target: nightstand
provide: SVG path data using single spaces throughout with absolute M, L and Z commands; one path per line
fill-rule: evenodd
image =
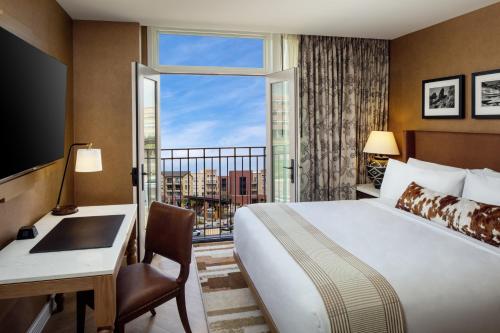
M 357 200 L 361 199 L 370 198 L 379 198 L 380 196 L 380 189 L 376 189 L 373 184 L 374 183 L 369 183 L 367 184 L 358 184 L 356 188 L 356 198 Z

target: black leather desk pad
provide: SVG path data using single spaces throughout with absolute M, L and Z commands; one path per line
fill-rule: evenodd
M 51 231 L 30 250 L 30 253 L 35 253 L 52 252 L 99 248 L 112 247 L 114 240 L 121 225 L 124 219 L 125 215 L 107 215 L 105 216 L 94 216 L 67 218 L 62 219 Z

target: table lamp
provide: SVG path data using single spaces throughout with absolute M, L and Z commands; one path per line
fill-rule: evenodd
M 59 193 L 57 201 L 56 207 L 52 209 L 52 215 L 69 215 L 78 212 L 78 207 L 74 205 L 67 205 L 61 206 L 60 201 L 63 187 L 66 173 L 68 166 L 72 150 L 76 146 L 87 146 L 86 148 L 77 150 L 77 153 L 75 167 L 75 172 L 95 172 L 102 171 L 102 167 L 101 150 L 92 148 L 92 143 L 75 143 L 70 146 L 68 151 L 67 158 L 64 171 Z
M 372 131 L 370 134 L 363 151 L 364 153 L 375 154 L 370 157 L 367 167 L 367 172 L 368 176 L 373 182 L 375 188 L 380 189 L 387 165 L 389 159 L 387 155 L 399 155 L 399 152 L 393 133 L 388 131 Z

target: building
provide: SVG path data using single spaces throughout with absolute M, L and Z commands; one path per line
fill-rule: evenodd
M 193 192 L 195 196 L 200 197 L 205 197 L 219 195 L 218 178 L 217 173 L 218 173 L 216 169 L 205 169 L 193 174 L 193 187 L 194 191 Z
M 174 204 L 179 204 L 185 198 L 192 193 L 193 185 L 193 175 L 188 171 L 163 171 L 161 181 L 161 193 L 163 202 Z
M 220 194 L 222 198 L 228 198 L 229 196 L 229 186 L 228 176 L 219 176 L 219 178 Z
M 265 170 L 260 170 L 256 172 L 253 172 L 252 177 L 252 193 L 256 192 L 259 197 L 259 202 L 261 202 L 264 197 L 264 201 L 265 201 L 266 189 L 266 177 Z
M 255 172 L 247 170 L 241 171 L 230 171 L 228 178 L 228 194 L 232 203 L 239 205 L 243 205 L 260 202 L 265 202 L 265 172 L 262 170 Z

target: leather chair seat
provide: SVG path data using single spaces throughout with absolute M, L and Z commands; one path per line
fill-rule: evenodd
M 186 333 L 191 333 L 185 301 L 185 285 L 189 275 L 192 251 L 192 232 L 195 221 L 195 213 L 190 210 L 157 202 L 153 202 L 150 207 L 145 238 L 145 250 L 143 262 L 129 265 L 120 269 L 116 278 L 116 318 L 114 327 L 115 333 L 124 333 L 126 323 L 140 316 L 149 311 L 154 317 L 156 314 L 155 308 L 175 297 L 181 322 Z M 77 333 L 85 333 L 86 304 L 93 307 L 94 303 L 94 291 L 77 291 L 77 320 L 76 325 Z M 179 274 L 177 278 L 170 277 L 151 265 L 154 254 L 162 256 L 175 262 L 180 265 Z
M 148 305 L 158 300 L 178 291 L 181 286 L 177 283 L 175 279 L 167 276 L 151 265 L 142 263 L 138 263 L 121 268 L 118 274 L 116 282 L 117 314 L 118 318 L 125 316 L 138 309 Z

